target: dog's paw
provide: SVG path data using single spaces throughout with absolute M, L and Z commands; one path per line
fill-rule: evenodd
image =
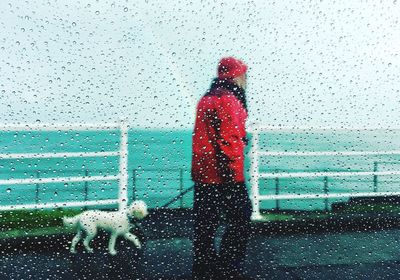
M 113 256 L 115 256 L 117 253 L 117 251 L 115 250 L 110 250 L 109 253 Z
M 70 251 L 70 253 L 75 254 L 78 252 L 73 248 L 71 248 Z
M 137 240 L 135 240 L 134 245 L 138 248 L 136 249 L 141 249 L 142 247 L 141 242 Z
M 91 248 L 86 248 L 86 251 L 89 253 L 93 253 L 93 249 Z

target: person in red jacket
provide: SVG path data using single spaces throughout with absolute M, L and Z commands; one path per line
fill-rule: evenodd
M 244 149 L 247 144 L 245 126 L 247 115 L 247 106 L 245 92 L 247 66 L 241 61 L 232 57 L 222 58 L 218 65 L 217 78 L 213 80 L 211 87 L 200 100 L 197 107 L 192 148 L 192 179 L 194 183 L 194 234 L 193 247 L 194 251 L 193 274 L 193 279 L 250 279 L 243 276 L 243 269 L 250 224 L 250 218 L 252 209 L 245 183 L 244 168 Z M 227 225 L 223 235 L 219 252 L 218 254 L 214 244 L 221 212 L 225 214 Z

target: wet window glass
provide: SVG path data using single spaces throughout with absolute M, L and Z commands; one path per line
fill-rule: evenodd
M 395 279 L 400 274 L 398 244 L 400 156 L 398 25 L 400 4 L 395 1 L 380 2 L 324 1 L 315 2 L 227 1 L 61 1 L 1 1 L 0 6 L 0 204 L 0 279 L 275 279 L 360 278 Z

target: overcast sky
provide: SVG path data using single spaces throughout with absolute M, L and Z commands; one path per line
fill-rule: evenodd
M 400 3 L 394 1 L 199 1 L 79 1 L 61 0 L 53 1 L 0 1 L 0 113 L 1 123 L 32 122 L 93 122 L 114 121 L 127 116 L 132 127 L 149 128 L 175 128 L 188 129 L 192 128 L 195 103 L 207 89 L 215 73 L 218 60 L 223 56 L 232 55 L 244 60 L 249 66 L 249 79 L 248 94 L 250 114 L 248 123 L 262 123 L 268 125 L 370 127 L 400 127 L 400 23 Z

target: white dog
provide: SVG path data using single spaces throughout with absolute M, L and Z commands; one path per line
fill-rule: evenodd
M 66 226 L 72 226 L 77 228 L 77 233 L 73 239 L 70 249 L 71 253 L 76 253 L 75 247 L 82 237 L 83 230 L 86 234 L 83 242 L 84 246 L 88 252 L 93 252 L 93 250 L 88 243 L 96 236 L 98 228 L 104 229 L 111 232 L 108 248 L 110 255 L 116 255 L 115 245 L 117 237 L 121 235 L 134 244 L 137 248 L 141 249 L 141 244 L 136 235 L 129 233 L 130 225 L 129 219 L 134 218 L 139 220 L 142 219 L 148 215 L 147 206 L 144 201 L 134 201 L 127 210 L 115 211 L 88 210 L 73 217 L 64 217 L 63 221 Z

